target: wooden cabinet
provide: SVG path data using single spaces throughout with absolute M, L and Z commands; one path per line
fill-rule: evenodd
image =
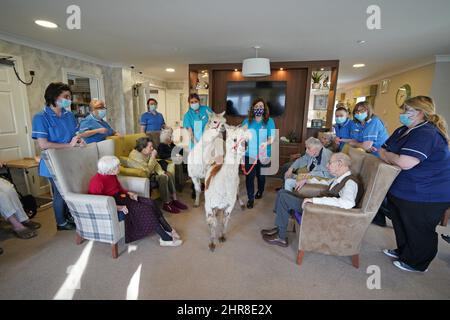
M 304 153 L 304 143 L 280 143 L 279 147 L 280 151 L 280 166 L 290 161 L 290 156 L 294 154 L 303 153 Z

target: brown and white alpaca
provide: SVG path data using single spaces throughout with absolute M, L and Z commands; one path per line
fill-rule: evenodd
M 233 127 L 227 126 L 226 152 L 223 164 L 216 164 L 209 168 L 206 175 L 205 198 L 205 208 L 206 220 L 210 230 L 210 240 L 209 247 L 211 251 L 214 251 L 217 232 L 220 230 L 220 236 L 218 240 L 223 243 L 226 240 L 225 235 L 230 216 L 237 199 L 241 204 L 242 209 L 243 203 L 238 199 L 239 179 L 239 166 L 245 153 L 246 147 L 246 143 L 251 137 L 250 131 L 245 127 Z
M 194 207 L 198 207 L 200 203 L 201 185 L 201 180 L 205 178 L 208 168 L 214 163 L 214 159 L 220 154 L 224 154 L 220 150 L 223 149 L 223 144 L 220 138 L 225 130 L 226 119 L 224 117 L 224 113 L 219 114 L 209 113 L 209 119 L 202 136 L 195 146 L 189 153 L 187 160 L 188 166 L 188 174 L 192 181 L 196 192 Z M 218 139 L 219 143 L 215 143 Z

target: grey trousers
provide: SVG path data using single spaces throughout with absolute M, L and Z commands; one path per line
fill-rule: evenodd
M 0 178 L 0 213 L 5 219 L 9 219 L 9 218 L 14 215 L 20 223 L 29 219 L 25 212 L 23 208 L 22 204 L 14 187 L 10 182 L 4 179 Z
M 161 200 L 165 203 L 170 202 L 171 200 L 171 195 L 176 192 L 174 180 L 174 178 L 172 174 L 166 171 L 166 175 L 156 175 L 156 179 L 158 183 L 160 194 Z
M 302 211 L 302 206 L 303 198 L 301 198 L 294 193 L 283 189 L 280 189 L 277 193 L 274 210 L 275 214 L 276 212 L 275 224 L 278 228 L 278 234 L 280 239 L 286 239 L 287 235 L 286 236 L 290 215 L 291 217 L 290 211 L 295 210 L 301 213 Z

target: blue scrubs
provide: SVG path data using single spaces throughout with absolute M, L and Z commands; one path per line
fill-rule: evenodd
M 258 122 L 254 120 L 249 123 L 247 118 L 242 122 L 242 126 L 247 125 L 249 130 L 251 130 L 252 137 L 248 143 L 248 147 L 246 152 L 246 156 L 252 159 L 256 159 L 258 155 L 259 151 L 260 144 L 267 141 L 271 136 L 275 135 L 275 124 L 272 118 L 268 119 L 267 124 L 262 121 Z M 265 157 L 271 157 L 271 145 L 268 145 L 266 150 Z
M 446 140 L 435 126 L 427 121 L 415 127 L 405 136 L 402 135 L 407 131 L 408 127 L 403 126 L 395 130 L 383 146 L 388 151 L 396 154 L 409 156 L 419 159 L 420 163 L 411 169 L 407 170 L 402 170 L 393 183 L 389 191 L 390 194 L 400 199 L 415 202 L 435 203 L 450 202 L 450 151 Z
M 165 122 L 164 118 L 162 114 L 158 112 L 155 113 L 151 112 L 145 112 L 145 113 L 141 115 L 140 121 L 140 125 L 145 127 L 145 132 L 160 131 L 165 123 Z
M 108 131 L 106 134 L 98 133 L 84 139 L 86 143 L 100 142 L 106 139 L 106 137 L 114 135 L 114 131 L 109 124 L 105 121 L 101 119 L 96 118 L 93 114 L 90 114 L 81 121 L 79 131 L 81 133 L 88 131 L 102 128 L 106 128 Z
M 45 106 L 43 111 L 39 112 L 33 117 L 32 124 L 32 139 L 46 138 L 49 142 L 58 143 L 70 143 L 72 139 L 76 134 L 77 128 L 77 124 L 73 113 L 62 109 L 61 115 L 59 118 L 56 114 L 50 107 Z M 58 226 L 63 226 L 67 224 L 66 216 L 70 215 L 66 204 L 58 190 L 54 181 L 42 158 L 39 165 L 39 175 L 48 178 L 51 184 L 53 193 L 53 205 L 56 221 Z
M 43 111 L 39 112 L 33 117 L 32 124 L 32 139 L 45 138 L 50 142 L 57 143 L 70 143 L 72 139 L 76 134 L 77 128 L 77 124 L 73 113 L 62 109 L 61 117 L 58 117 L 54 111 L 49 107 L 45 106 Z M 41 159 L 39 166 L 39 175 L 45 177 L 51 177 L 50 173 L 47 168 L 43 159 Z
M 354 123 L 351 119 L 347 118 L 347 120 L 342 124 L 336 124 L 333 126 L 335 131 L 335 135 L 340 138 L 343 139 L 351 139 L 352 124 Z M 341 151 L 346 143 L 342 142 L 341 142 L 339 146 L 339 151 Z
M 376 116 L 371 117 L 364 125 L 358 121 L 354 120 L 351 126 L 351 138 L 361 143 L 368 141 L 373 141 L 373 146 L 378 149 L 382 148 L 381 147 L 389 137 L 388 133 L 381 119 Z M 372 154 L 379 157 L 379 152 L 373 152 Z
M 191 107 L 185 114 L 183 120 L 183 127 L 187 129 L 190 128 L 192 129 L 196 141 L 200 140 L 203 133 L 205 127 L 209 119 L 208 112 L 212 113 L 213 111 L 207 106 L 200 106 L 198 110 L 194 111 Z M 194 144 L 190 140 L 190 149 L 192 149 Z

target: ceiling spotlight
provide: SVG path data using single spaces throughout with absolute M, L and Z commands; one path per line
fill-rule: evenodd
M 356 68 L 361 68 L 365 67 L 365 64 L 361 63 L 357 64 L 354 64 L 353 67 Z
M 364 44 L 367 42 L 364 40 L 358 40 L 357 43 L 360 44 Z
M 171 73 L 175 72 L 175 69 L 171 68 L 167 68 L 166 71 Z
M 320 71 L 324 71 L 326 69 L 322 68 L 321 67 Z
M 282 71 L 285 69 L 283 68 L 278 69 L 281 71 Z
M 51 28 L 53 29 L 58 27 L 57 24 L 54 23 L 49 21 L 43 20 L 35 20 L 35 23 L 40 26 L 43 27 L 47 28 Z

